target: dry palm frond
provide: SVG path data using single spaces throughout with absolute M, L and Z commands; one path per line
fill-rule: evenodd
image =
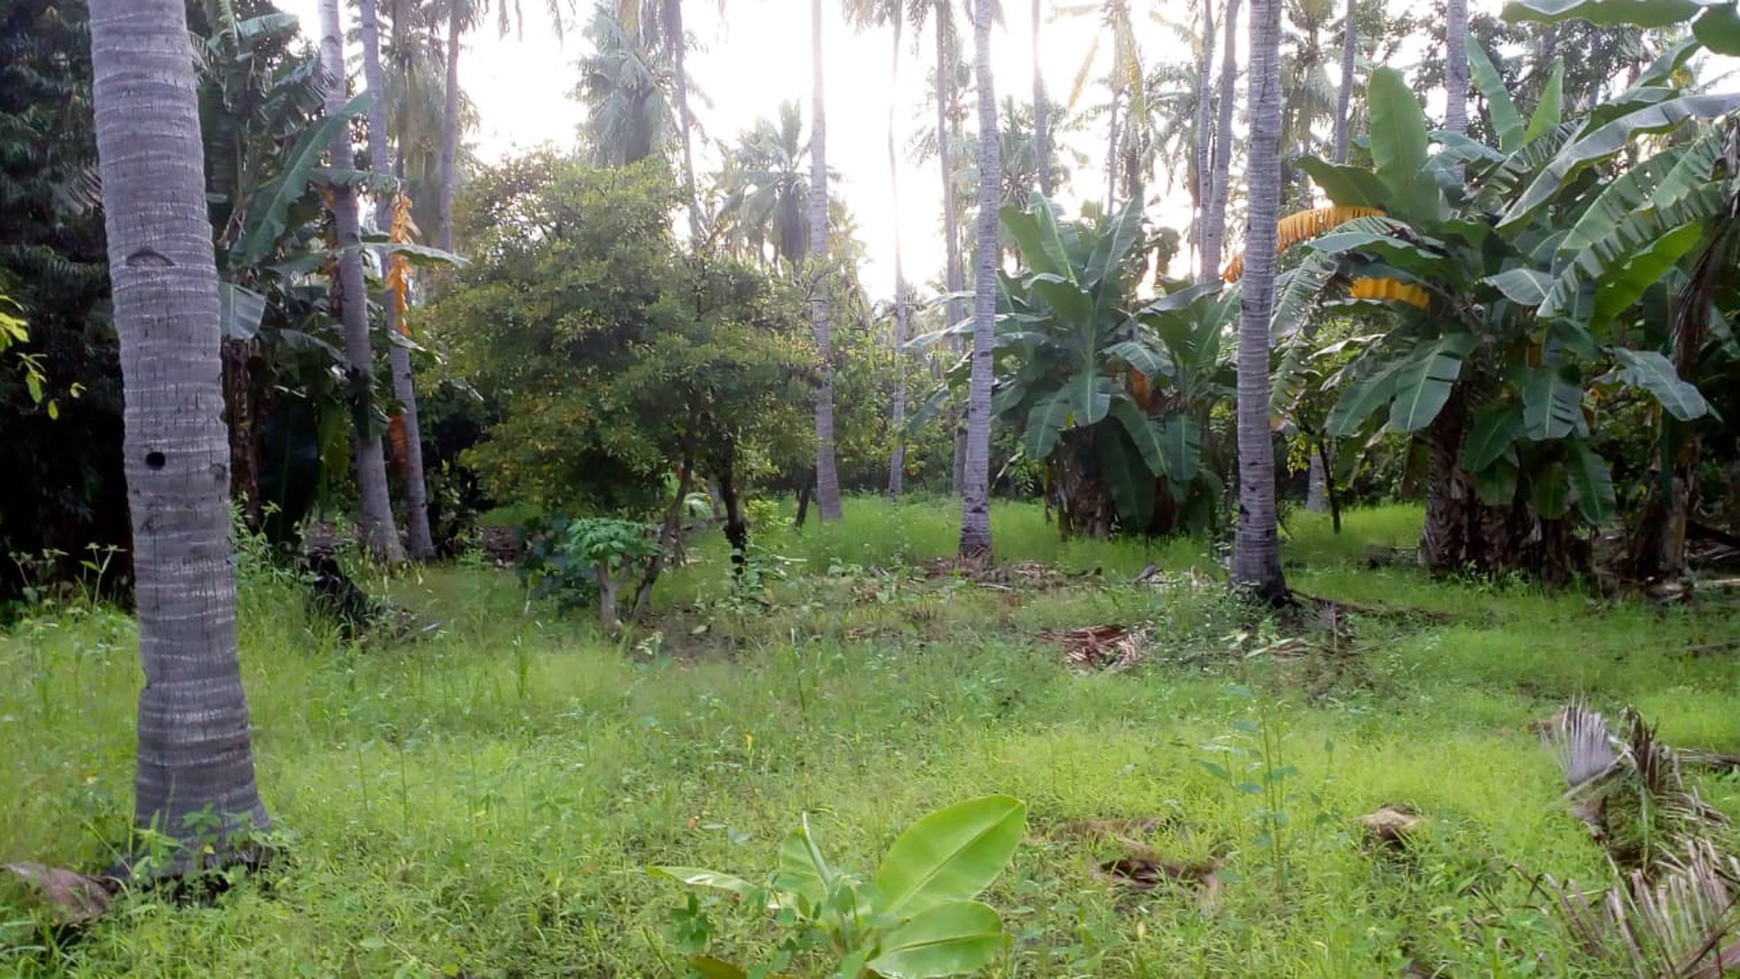
M 1148 636 L 1145 629 L 1128 629 L 1114 624 L 1066 630 L 1061 632 L 1049 631 L 1040 633 L 1040 638 L 1058 644 L 1062 649 L 1065 660 L 1077 669 L 1117 671 L 1133 666 L 1145 657 Z
M 1368 207 L 1336 205 L 1297 212 L 1282 218 L 1277 223 L 1277 254 L 1300 242 L 1319 235 L 1348 221 L 1363 217 L 1384 216 L 1384 211 Z M 1242 250 L 1231 258 L 1222 273 L 1222 278 L 1228 282 L 1237 282 L 1243 275 L 1244 255 Z
M 1570 881 L 1562 884 L 1548 876 L 1543 878 L 1560 918 L 1575 941 L 1588 955 L 1626 963 L 1637 976 L 1665 979 L 1714 979 L 1740 968 L 1740 941 L 1735 938 L 1740 922 L 1735 899 L 1736 882 L 1740 880 L 1740 861 L 1720 855 L 1708 840 L 1689 841 L 1683 854 L 1666 873 L 1652 881 L 1643 870 L 1635 871 L 1619 885 L 1604 893 L 1587 894 Z
M 1379 301 L 1400 302 L 1422 308 L 1428 306 L 1429 296 L 1426 290 L 1416 285 L 1389 278 L 1361 277 L 1353 280 L 1349 285 L 1348 298 Z
M 1616 741 L 1603 717 L 1580 701 L 1572 701 L 1555 717 L 1556 727 L 1553 733 L 1560 765 L 1569 791 L 1574 792 L 1608 773 L 1618 764 L 1620 756 Z

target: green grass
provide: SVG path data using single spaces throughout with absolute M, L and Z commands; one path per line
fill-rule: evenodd
M 1643 708 L 1670 744 L 1740 750 L 1734 657 L 1686 655 L 1684 648 L 1740 636 L 1733 613 L 1661 611 L 1512 586 L 1430 583 L 1410 568 L 1365 569 L 1366 549 L 1411 541 L 1420 517 L 1407 508 L 1352 512 L 1339 539 L 1310 514 L 1289 517 L 1288 574 L 1298 590 L 1357 603 L 1353 642 L 1284 659 L 1252 652 L 1291 627 L 1253 624 L 1223 596 L 1217 561 L 1200 542 L 1060 544 L 1036 507 L 1002 506 L 993 511 L 999 557 L 1103 574 L 1015 592 L 904 572 L 952 552 L 958 516 L 952 506 L 851 500 L 845 524 L 767 534 L 769 551 L 799 559 L 769 612 L 749 614 L 724 603 L 726 562 L 716 539 L 660 586 L 660 622 L 618 640 L 524 596 L 512 574 L 473 567 L 429 569 L 390 582 L 394 600 L 446 624 L 434 640 L 347 648 L 316 625 L 284 586 L 252 581 L 243 591 L 242 652 L 263 791 L 287 858 L 203 907 L 132 893 L 82 934 L 56 928 L 10 884 L 0 884 L 0 973 L 99 976 L 682 976 L 681 956 L 663 926 L 686 895 L 642 872 L 649 863 L 700 865 L 754 877 L 770 869 L 777 841 L 805 810 L 839 863 L 866 869 L 902 827 L 927 811 L 976 794 L 1007 791 L 1029 802 L 1030 839 L 987 899 L 1003 911 L 1012 940 L 993 972 L 1002 976 L 1394 976 L 1410 963 L 1446 975 L 1570 975 L 1582 969 L 1514 866 L 1599 882 L 1602 854 L 1560 805 L 1557 766 L 1524 726 L 1573 694 Z M 0 641 L 0 858 L 90 869 L 106 865 L 130 821 L 133 701 L 139 680 L 132 623 L 110 610 L 77 607 L 27 618 Z M 1119 855 L 1119 844 L 1078 838 L 1060 828 L 1075 819 L 1159 817 L 1149 844 L 1170 858 L 1220 860 L 1227 883 L 1212 905 L 1184 886 L 1134 892 L 1095 877 L 1093 863 Z M 1076 676 L 1037 632 L 1108 622 L 1155 624 L 1149 659 L 1129 674 Z M 1299 771 L 1281 780 L 1288 825 L 1277 847 L 1261 840 L 1263 801 L 1220 780 L 1203 762 Z M 1377 854 L 1361 844 L 1354 818 L 1391 801 L 1412 804 L 1427 821 L 1406 855 Z M 719 951 L 751 957 L 775 939 L 762 914 L 721 901 L 707 903 Z M 1260 759 L 1242 722 L 1280 726 L 1284 758 Z M 1740 813 L 1740 785 L 1712 779 L 1703 789 L 1723 809 Z M 1124 584 L 1150 560 L 1168 570 L 1162 588 Z

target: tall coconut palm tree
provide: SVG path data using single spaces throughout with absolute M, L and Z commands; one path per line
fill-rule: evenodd
M 1224 239 L 1229 197 L 1233 110 L 1236 99 L 1237 57 L 1236 44 L 1240 0 L 1227 0 L 1224 24 L 1224 48 L 1217 97 L 1217 115 L 1210 172 L 1210 188 L 1200 236 L 1201 247 L 1199 281 L 1212 281 L 1219 275 Z
M 1041 60 L 1042 0 L 1031 0 L 1031 54 L 1033 62 L 1034 145 L 1037 158 L 1038 190 L 1048 198 L 1052 196 L 1053 188 L 1051 134 L 1049 124 L 1049 106 Z
M 1193 168 L 1194 178 L 1192 185 L 1193 211 L 1192 231 L 1200 256 L 1203 244 L 1203 228 L 1212 184 L 1211 167 L 1213 143 L 1214 84 L 1212 78 L 1215 48 L 1214 0 L 1198 0 L 1202 9 L 1202 22 L 1197 82 L 1197 100 L 1194 124 Z M 1198 267 L 1204 266 L 1199 258 Z
M 936 142 L 941 179 L 945 260 L 945 312 L 949 325 L 961 322 L 965 315 L 964 305 L 958 297 L 964 288 L 964 271 L 962 267 L 958 204 L 956 198 L 954 139 L 956 131 L 954 118 L 958 97 L 955 79 L 960 60 L 952 0 L 933 0 L 930 15 L 934 21 L 936 58 L 934 88 L 937 121 Z M 952 411 L 949 425 L 954 434 L 954 455 L 950 487 L 951 493 L 959 495 L 964 489 L 966 458 L 965 435 Z
M 895 279 L 895 294 L 891 312 L 894 330 L 893 347 L 896 360 L 895 380 L 891 400 L 891 427 L 895 440 L 890 459 L 887 495 L 897 501 L 903 493 L 905 444 L 904 434 L 906 390 L 904 369 L 904 349 L 910 326 L 910 305 L 907 285 L 904 275 L 903 252 L 900 231 L 900 206 L 895 99 L 889 98 L 886 149 L 894 224 L 892 251 Z M 897 92 L 903 32 L 907 16 L 902 0 L 845 0 L 845 13 L 854 27 L 885 26 L 890 29 L 891 45 L 889 92 Z
M 662 52 L 655 48 L 656 38 L 650 39 L 643 33 L 629 30 L 610 10 L 599 9 L 585 32 L 596 49 L 579 61 L 581 79 L 577 95 L 589 110 L 585 126 L 594 163 L 603 166 L 624 166 L 656 154 L 663 155 L 678 129 L 675 110 L 666 94 L 671 88 L 671 73 Z
M 435 554 L 429 523 L 417 401 L 409 350 L 395 340 L 404 329 L 396 302 L 386 302 L 385 307 L 389 338 L 388 355 L 393 393 L 401 406 L 400 420 L 405 434 L 402 464 L 405 487 L 404 495 L 408 553 L 415 560 L 428 560 Z M 361 35 L 365 83 L 374 97 L 369 108 L 369 144 L 372 170 L 384 176 L 390 174 L 387 119 L 388 99 L 381 53 L 377 0 L 361 0 Z M 377 194 L 376 227 L 384 232 L 391 224 L 395 202 L 393 194 Z
M 124 466 L 131 512 L 141 661 L 146 679 L 138 704 L 134 817 L 139 825 L 189 841 L 204 829 L 186 818 L 207 811 L 221 819 L 221 831 L 268 828 L 255 780 L 248 712 L 237 659 L 234 576 L 230 542 L 229 457 L 221 387 L 219 295 L 205 194 L 201 132 L 184 0 L 90 0 L 89 11 L 97 137 L 114 307 L 125 390 Z
M 1334 133 L 1334 162 L 1345 163 L 1347 154 L 1352 93 L 1355 81 L 1356 59 L 1358 38 L 1357 27 L 1357 0 L 1346 0 L 1343 29 L 1341 60 Z
M 614 0 L 616 19 L 630 35 L 638 33 L 647 38 L 649 47 L 662 46 L 668 54 L 680 143 L 682 170 L 691 242 L 702 241 L 702 221 L 694 169 L 692 139 L 693 122 L 689 102 L 689 81 L 686 70 L 687 39 L 683 22 L 682 0 Z
M 335 291 L 355 395 L 366 403 L 373 393 L 373 364 L 364 274 L 362 265 L 360 221 L 356 186 L 349 180 L 333 188 L 331 209 L 340 254 Z M 381 438 L 367 426 L 367 412 L 357 412 L 361 418 L 353 436 L 353 452 L 365 533 L 371 553 L 379 560 L 397 564 L 406 558 L 392 515 Z M 342 42 L 343 35 L 338 0 L 321 0 L 319 8 L 321 23 L 320 53 L 327 114 L 338 115 L 348 101 Z M 328 150 L 333 169 L 344 172 L 354 168 L 354 152 L 348 127 L 337 129 Z
M 738 145 L 726 151 L 721 183 L 726 192 L 717 220 L 732 237 L 747 245 L 758 263 L 777 266 L 782 259 L 794 274 L 809 254 L 808 200 L 810 182 L 802 164 L 809 148 L 803 137 L 802 108 L 795 100 L 781 103 L 778 120 L 761 119 L 739 136 Z
M 1231 584 L 1269 603 L 1285 601 L 1287 591 L 1280 561 L 1275 493 L 1275 465 L 1270 423 L 1270 322 L 1274 299 L 1277 223 L 1281 190 L 1282 91 L 1279 54 L 1283 0 L 1251 0 L 1249 88 L 1251 123 L 1247 169 L 1248 219 L 1236 360 L 1237 374 L 1236 428 L 1239 463 L 1239 510 L 1231 567 Z
M 962 519 L 958 550 L 961 558 L 988 559 L 993 545 L 988 511 L 991 407 L 997 275 L 1001 253 L 999 241 L 999 207 L 1002 184 L 999 129 L 990 52 L 994 0 L 977 0 L 974 11 L 975 67 L 979 120 L 979 206 L 976 222 L 974 321 L 969 389 L 965 479 L 962 489 Z
M 842 519 L 842 515 L 836 458 L 833 393 L 833 351 L 829 319 L 828 214 L 822 0 L 811 0 L 813 82 L 811 151 L 810 224 L 811 274 L 809 284 L 813 332 L 820 360 L 814 410 L 816 442 L 816 499 L 819 518 L 824 522 Z
M 1445 59 L 1444 63 L 1446 98 L 1445 130 L 1463 135 L 1467 128 L 1467 103 L 1469 87 L 1469 65 L 1466 47 L 1468 32 L 1468 13 L 1467 0 L 1447 0 L 1445 11 Z

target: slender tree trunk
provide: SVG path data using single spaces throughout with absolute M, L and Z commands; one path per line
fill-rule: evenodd
M 459 66 L 463 21 L 463 6 L 456 0 L 451 0 L 447 32 L 443 123 L 437 213 L 437 245 L 444 250 L 451 251 L 453 247 L 453 206 L 455 191 L 458 144 L 460 133 L 461 92 L 459 86 Z
M 895 278 L 893 360 L 895 372 L 891 423 L 894 445 L 891 455 L 887 491 L 889 498 L 898 501 L 904 492 L 906 385 L 907 356 L 904 350 L 908 335 L 908 291 L 904 275 L 900 223 L 900 204 L 895 109 L 891 98 L 888 116 L 887 151 L 894 222 L 893 254 Z M 892 22 L 892 43 L 890 69 L 890 92 L 898 91 L 899 69 L 903 18 L 898 11 Z
M 1034 134 L 1039 192 L 1047 198 L 1052 197 L 1053 187 L 1051 136 L 1049 126 L 1049 109 L 1040 57 L 1041 48 L 1040 37 L 1042 22 L 1042 0 L 1032 0 L 1031 19 L 1031 43 L 1033 64 Z
M 190 843 L 203 831 L 185 818 L 207 810 L 219 819 L 216 861 L 193 849 L 175 855 L 174 870 L 226 859 L 230 832 L 268 828 L 269 820 L 256 788 L 248 712 L 237 659 L 234 576 L 230 534 L 228 446 L 223 411 L 218 282 L 206 209 L 203 147 L 183 0 L 93 0 L 89 3 L 97 137 L 113 298 L 125 392 L 124 464 L 132 528 L 141 662 L 146 680 L 138 702 L 135 795 L 135 823 Z
M 418 560 L 432 559 L 435 553 L 429 521 L 418 408 L 409 350 L 394 339 L 407 333 L 396 303 L 390 300 L 384 303 L 388 336 L 388 356 L 393 393 L 402 406 L 400 417 L 405 430 L 404 464 L 404 503 L 409 557 Z M 369 144 L 372 170 L 384 177 L 390 175 L 386 94 L 380 51 L 377 0 L 361 0 L 361 37 L 364 53 L 364 82 L 375 97 L 369 109 Z M 392 226 L 395 197 L 377 192 L 376 213 L 377 230 L 385 232 Z
M 962 498 L 962 520 L 958 552 L 964 558 L 989 560 L 992 542 L 988 510 L 994 324 L 996 313 L 996 277 L 999 261 L 998 216 L 1002 179 L 998 123 L 990 49 L 994 0 L 975 0 L 975 61 L 979 122 L 979 209 L 976 221 L 974 320 L 971 374 L 969 386 L 966 467 Z
M 935 85 L 937 112 L 937 141 L 942 187 L 945 249 L 945 287 L 949 297 L 944 304 L 949 327 L 960 322 L 967 315 L 958 295 L 964 288 L 964 274 L 961 261 L 959 219 L 953 173 L 952 145 L 953 125 L 950 115 L 956 96 L 952 82 L 955 59 L 951 13 L 948 0 L 936 0 L 935 6 L 937 63 Z M 950 486 L 951 495 L 959 496 L 963 493 L 966 472 L 965 434 L 956 410 L 951 409 L 946 419 L 953 438 L 953 455 Z
M 1309 455 L 1308 472 L 1308 487 L 1306 509 L 1314 513 L 1324 513 L 1329 511 L 1326 461 L 1320 451 L 1311 451 Z
M 688 95 L 688 81 L 686 71 L 686 39 L 682 14 L 682 0 L 665 0 L 666 6 L 665 20 L 672 51 L 673 78 L 682 146 L 684 187 L 688 212 L 691 249 L 698 248 L 702 240 L 702 229 L 692 150 L 692 123 Z
M 1108 116 L 1109 126 L 1106 171 L 1107 184 L 1106 191 L 1106 215 L 1114 214 L 1116 207 L 1116 193 L 1120 154 L 1120 93 L 1114 88 Z
M 811 179 L 809 200 L 810 242 L 812 329 L 820 358 L 820 376 L 815 398 L 817 501 L 818 518 L 824 523 L 842 518 L 836 458 L 833 393 L 833 350 L 831 340 L 829 300 L 828 183 L 826 152 L 822 1 L 811 0 L 813 79 L 813 117 L 811 143 Z
M 1467 97 L 1469 89 L 1469 68 L 1466 44 L 1468 29 L 1468 15 L 1467 0 L 1447 0 L 1445 30 L 1445 82 L 1447 94 L 1445 130 L 1460 134 L 1465 133 L 1467 126 Z
M 1219 85 L 1216 128 L 1212 160 L 1210 196 L 1203 224 L 1200 281 L 1211 281 L 1219 277 L 1223 248 L 1230 187 L 1230 172 L 1233 112 L 1236 96 L 1237 60 L 1236 42 L 1240 0 L 1228 0 L 1224 25 L 1224 47 Z
M 1338 87 L 1336 116 L 1334 123 L 1334 159 L 1338 164 L 1346 161 L 1348 146 L 1352 92 L 1355 82 L 1357 43 L 1357 0 L 1346 0 L 1346 7 L 1342 43 L 1340 83 Z
M 1192 238 L 1197 250 L 1197 269 L 1203 269 L 1204 223 L 1212 185 L 1211 166 L 1212 148 L 1214 143 L 1213 116 L 1214 93 L 1213 74 L 1215 45 L 1214 0 L 1198 0 L 1202 5 L 1202 49 L 1199 68 L 1195 121 L 1195 144 L 1193 148 L 1193 179 L 1191 188 L 1193 209 Z
M 1274 296 L 1276 229 L 1280 200 L 1281 101 L 1279 51 L 1283 0 L 1252 0 L 1250 32 L 1251 49 L 1248 88 L 1252 120 L 1247 164 L 1248 214 L 1237 351 L 1237 443 L 1239 459 L 1239 507 L 1230 582 L 1269 603 L 1282 603 L 1288 594 L 1280 562 L 1275 495 L 1275 465 L 1269 415 L 1269 332 Z
M 342 321 L 352 396 L 364 410 L 373 399 L 374 380 L 365 283 L 360 252 L 361 240 L 356 187 L 352 186 L 333 187 L 333 219 L 341 255 L 334 298 Z M 399 564 L 405 557 L 391 510 L 381 437 L 367 428 L 367 410 L 356 411 L 359 421 L 353 437 L 353 450 L 364 528 L 370 550 L 377 560 Z M 338 114 L 347 101 L 338 0 L 320 0 L 321 32 L 320 51 L 327 114 Z M 338 171 L 355 167 L 349 127 L 341 127 L 330 145 L 331 166 Z

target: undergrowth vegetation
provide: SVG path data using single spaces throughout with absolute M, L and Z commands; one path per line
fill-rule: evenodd
M 976 796 L 1009 795 L 1027 804 L 1027 831 L 1010 868 L 980 897 L 1002 916 L 1007 937 L 987 971 L 1000 976 L 1601 975 L 1572 950 L 1535 875 L 1600 883 L 1609 873 L 1602 851 L 1564 804 L 1557 762 L 1527 726 L 1580 694 L 1598 708 L 1634 704 L 1667 744 L 1740 751 L 1733 715 L 1740 614 L 1713 597 L 1696 607 L 1655 608 L 1505 582 L 1432 583 L 1411 567 L 1368 568 L 1369 551 L 1412 541 L 1420 514 L 1406 507 L 1352 512 L 1340 537 L 1313 514 L 1289 517 L 1289 581 L 1303 593 L 1343 603 L 1330 612 L 1256 620 L 1226 597 L 1218 557 L 1196 542 L 1059 542 L 1036 506 L 996 508 L 997 573 L 963 576 L 940 561 L 954 550 L 954 506 L 853 501 L 847 526 L 757 527 L 742 584 L 732 584 L 724 541 L 709 533 L 661 585 L 650 624 L 605 632 L 592 614 L 529 598 L 517 577 L 478 558 L 364 582 L 441 630 L 415 641 L 345 640 L 307 608 L 300 584 L 242 551 L 241 653 L 278 862 L 202 902 L 125 892 L 103 918 L 82 930 L 60 925 L 11 881 L 0 885 L 0 972 L 25 976 L 684 975 L 692 951 L 748 963 L 771 959 L 780 938 L 767 913 L 726 893 L 697 895 L 646 872 L 651 865 L 705 867 L 751 879 L 765 871 L 800 814 L 840 866 L 873 867 L 901 830 L 924 814 Z M 34 608 L 0 639 L 0 860 L 91 868 L 111 861 L 131 822 L 136 640 L 130 617 L 97 603 L 75 602 Z M 1140 631 L 1140 652 L 1116 672 L 1072 670 L 1056 637 L 1111 623 Z M 1372 840 L 1358 818 L 1390 804 L 1420 817 L 1401 847 Z M 1740 815 L 1740 782 L 1688 772 L 1713 806 Z

